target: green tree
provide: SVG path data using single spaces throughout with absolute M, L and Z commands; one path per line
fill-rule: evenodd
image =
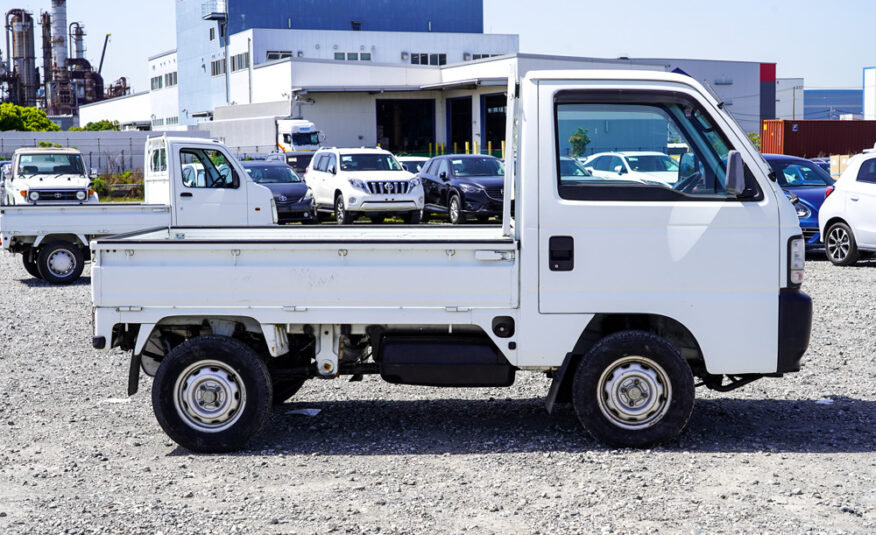
M 571 146 L 571 155 L 574 157 L 580 156 L 584 154 L 587 146 L 592 141 L 588 134 L 588 130 L 584 130 L 579 127 L 573 135 L 568 139 Z
M 118 121 L 101 120 L 99 121 L 87 123 L 84 127 L 70 127 L 70 131 L 119 131 L 119 125 Z
M 9 131 L 9 130 L 24 131 L 59 131 L 61 127 L 49 120 L 44 111 L 34 107 L 24 107 L 9 103 L 0 104 L 0 130 Z
M 759 132 L 749 132 L 748 136 L 750 140 L 759 151 L 761 148 L 761 137 Z

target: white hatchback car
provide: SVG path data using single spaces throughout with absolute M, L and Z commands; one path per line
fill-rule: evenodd
M 324 148 L 317 151 L 307 168 L 304 179 L 313 190 L 316 218 L 333 211 L 338 224 L 350 224 L 359 216 L 366 215 L 374 222 L 382 222 L 386 216 L 400 215 L 407 224 L 420 223 L 424 202 L 424 192 L 420 179 L 404 169 L 391 153 L 383 149 L 353 148 Z
M 659 182 L 665 184 L 674 184 L 678 179 L 679 166 L 677 161 L 664 153 L 645 151 L 625 151 L 623 152 L 611 152 L 597 153 L 587 158 L 583 163 L 584 167 L 591 171 L 594 176 L 603 178 L 636 181 L 647 183 Z
M 843 266 L 854 264 L 858 259 L 861 251 L 876 252 L 876 146 L 874 149 L 855 156 L 850 159 L 847 167 L 833 187 L 827 189 L 825 199 L 819 211 L 819 228 L 828 258 L 833 264 Z

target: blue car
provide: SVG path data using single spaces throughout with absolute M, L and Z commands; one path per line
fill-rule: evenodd
M 788 194 L 791 199 L 797 198 L 795 205 L 808 250 L 817 249 L 823 249 L 823 245 L 820 241 L 818 218 L 820 208 L 825 198 L 828 188 L 832 188 L 835 181 L 821 166 L 809 160 L 793 156 L 769 154 L 763 154 L 764 157 L 775 173 L 777 182 L 782 189 Z

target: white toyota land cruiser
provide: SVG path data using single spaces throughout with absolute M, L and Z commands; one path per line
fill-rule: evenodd
M 97 203 L 99 199 L 91 185 L 91 180 L 86 171 L 81 154 L 78 150 L 69 148 L 21 148 L 14 152 L 11 168 L 11 176 L 5 186 L 5 205 L 27 204 L 76 203 Z
M 388 216 L 399 215 L 408 224 L 420 223 L 424 200 L 424 192 L 419 178 L 406 171 L 390 152 L 380 149 L 358 148 L 325 148 L 319 150 L 310 162 L 304 177 L 314 193 L 316 217 L 320 217 L 333 211 L 339 224 L 351 224 L 358 216 L 367 215 L 373 222 L 380 223 Z

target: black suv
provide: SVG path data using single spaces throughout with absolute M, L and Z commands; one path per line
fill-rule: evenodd
M 485 222 L 492 216 L 501 216 L 503 207 L 504 183 L 504 166 L 500 160 L 492 156 L 475 154 L 470 155 L 454 154 L 434 157 L 425 164 L 419 174 L 425 193 L 423 216 L 426 220 L 431 213 L 443 213 L 448 214 L 451 224 L 464 223 L 467 216 L 476 216 L 479 222 Z

